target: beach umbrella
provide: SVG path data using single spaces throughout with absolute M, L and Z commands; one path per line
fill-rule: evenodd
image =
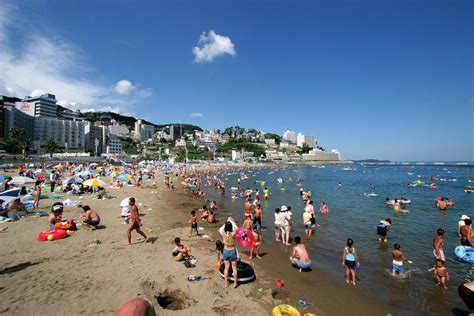
M 119 180 L 125 182 L 127 182 L 132 179 L 132 176 L 128 174 L 123 173 L 123 174 L 120 175 L 116 178 Z
M 6 199 L 3 197 L 15 197 L 15 198 L 19 196 L 20 195 L 21 189 L 19 188 L 14 188 L 12 189 L 11 189 L 4 191 L 0 193 L 0 198 L 4 200 Z
M 90 174 L 91 176 L 91 172 L 87 171 L 83 171 L 79 173 L 78 176 L 85 179 L 89 177 Z
M 236 230 L 235 237 L 236 240 L 241 246 L 246 247 L 252 247 L 255 243 L 255 238 L 251 230 L 250 230 L 246 228 L 242 227 Z
M 65 166 L 61 165 L 63 164 L 59 164 L 53 167 L 55 169 L 61 169 Z
M 96 187 L 102 187 L 106 186 L 105 182 L 101 181 L 103 180 L 95 179 L 90 179 L 83 182 L 84 187 L 85 186 Z
M 13 177 L 11 183 L 15 184 L 16 185 L 22 185 L 34 183 L 36 182 L 36 180 L 31 178 L 22 176 L 17 176 L 19 177 Z
M 76 176 L 77 177 L 72 177 L 68 178 L 65 182 L 67 183 L 65 184 L 77 184 L 85 182 L 83 181 L 85 180 L 81 178 Z
M 29 168 L 33 168 L 36 166 L 32 163 L 31 163 L 26 166 Z
M 125 207 L 129 205 L 129 198 L 126 198 L 122 200 L 120 204 L 120 207 Z
M 91 163 L 89 166 L 91 167 L 100 165 L 97 163 Z

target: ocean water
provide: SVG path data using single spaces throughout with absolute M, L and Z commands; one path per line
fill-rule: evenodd
M 229 188 L 237 186 L 237 178 L 244 172 L 250 179 L 241 181 L 241 190 L 247 187 L 260 189 L 260 194 L 263 199 L 263 191 L 259 181 L 263 181 L 272 193 L 268 202 L 262 203 L 264 211 L 264 226 L 268 227 L 263 232 L 264 241 L 274 244 L 273 229 L 274 209 L 282 205 L 292 206 L 294 226 L 293 236 L 304 236 L 302 217 L 304 205 L 296 185 L 298 178 L 304 185 L 304 189 L 311 191 L 315 203 L 317 227 L 314 237 L 304 241 L 318 268 L 323 270 L 337 282 L 345 283 L 341 264 L 342 251 L 348 237 L 353 239 L 361 262 L 361 267 L 358 276 L 366 294 L 394 307 L 415 312 L 440 314 L 453 313 L 456 309 L 465 310 L 465 306 L 457 294 L 457 286 L 468 281 L 474 281 L 474 266 L 456 260 L 454 249 L 459 243 L 457 224 L 463 214 L 474 217 L 474 193 L 465 193 L 463 189 L 468 184 L 468 179 L 474 179 L 474 168 L 470 166 L 364 165 L 352 165 L 357 170 L 347 171 L 340 164 L 324 168 L 310 167 L 291 167 L 267 169 L 252 169 L 223 173 L 218 176 L 226 182 L 227 191 L 224 200 L 210 189 L 210 199 L 219 199 L 240 221 L 243 217 L 243 200 L 231 200 Z M 444 249 L 451 278 L 447 291 L 439 287 L 428 270 L 434 263 L 432 241 L 439 227 L 445 228 Z M 400 243 L 402 252 L 414 263 L 404 265 L 407 272 L 406 277 L 394 279 L 390 274 L 393 243 Z M 405 206 L 410 212 L 402 214 L 394 212 L 392 207 L 385 204 L 385 197 L 396 198 L 405 197 L 411 199 L 412 203 Z M 392 227 L 388 234 L 388 243 L 380 243 L 377 238 L 376 227 L 379 221 L 386 218 L 392 218 Z M 436 206 L 436 196 L 447 197 L 455 201 L 455 206 L 440 212 Z M 438 188 L 412 187 L 406 184 L 418 180 L 437 183 Z M 329 213 L 325 215 L 319 213 L 319 205 L 323 200 L 329 205 Z M 376 192 L 379 197 L 367 197 L 364 193 Z M 430 175 L 447 181 L 430 181 Z M 279 185 L 277 178 L 281 178 L 285 181 Z

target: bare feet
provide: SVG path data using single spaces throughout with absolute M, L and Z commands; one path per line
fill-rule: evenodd
M 288 246 L 292 244 L 288 243 L 285 243 L 285 245 L 289 245 Z
M 238 284 L 236 283 L 235 282 L 233 287 L 236 288 L 238 287 Z
M 262 257 L 259 255 L 255 256 L 260 259 Z
M 227 282 L 224 284 L 224 288 L 228 288 L 230 284 Z

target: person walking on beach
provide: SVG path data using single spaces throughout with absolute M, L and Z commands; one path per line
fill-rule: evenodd
M 299 269 L 299 272 L 302 272 L 303 269 L 307 269 L 311 267 L 312 262 L 305 247 L 301 242 L 301 238 L 297 235 L 294 240 L 295 241 L 295 245 L 293 248 L 292 254 L 289 258 L 292 264 Z
M 234 281 L 234 288 L 238 287 L 237 281 L 238 277 L 237 264 L 238 255 L 237 257 L 237 251 L 235 247 L 235 236 L 234 225 L 229 219 L 224 225 L 222 230 L 222 228 L 219 230 L 222 236 L 222 242 L 224 245 L 223 255 L 224 267 L 224 288 L 229 287 L 228 278 L 229 269 L 232 268 L 233 277 Z
M 442 228 L 438 228 L 437 233 L 437 234 L 433 239 L 433 249 L 434 247 L 433 253 L 436 259 L 444 262 L 445 261 L 445 257 L 444 253 L 443 248 L 444 243 L 443 236 L 445 232 Z
M 280 213 L 280 209 L 276 207 L 274 215 L 275 219 L 274 221 L 275 229 L 275 241 L 279 242 L 281 239 L 280 240 L 281 230 L 281 226 Z
M 379 241 L 386 242 L 388 241 L 387 236 L 387 232 L 391 226 L 392 221 L 390 220 L 392 219 L 388 218 L 384 220 L 382 220 L 380 221 L 377 227 L 377 234 L 379 237 Z
M 346 281 L 349 285 L 350 283 L 350 279 L 352 273 L 352 284 L 355 285 L 356 283 L 356 276 L 355 267 L 359 265 L 359 260 L 355 249 L 353 246 L 353 240 L 349 238 L 347 241 L 347 247 L 343 248 L 342 263 L 346 268 Z
M 53 169 L 50 175 L 50 192 L 54 192 L 55 187 L 59 179 L 59 173 L 55 170 Z
M 131 232 L 134 230 L 139 234 L 145 238 L 144 242 L 146 243 L 148 241 L 148 237 L 142 232 L 140 228 L 142 225 L 142 223 L 139 216 L 139 211 L 134 197 L 130 197 L 129 199 L 130 211 L 130 217 L 131 223 L 127 230 L 128 244 L 129 245 L 131 245 Z
M 191 225 L 189 236 L 191 237 L 194 229 L 194 232 L 195 230 L 197 236 L 199 236 L 198 225 L 197 219 L 196 212 L 194 209 L 192 212 L 191 210 L 191 217 L 189 221 L 189 222 Z
M 394 244 L 394 249 L 392 252 L 393 261 L 392 262 L 392 276 L 397 277 L 395 276 L 399 275 L 404 272 L 403 262 L 408 262 L 405 256 L 400 250 L 401 246 L 397 243 Z

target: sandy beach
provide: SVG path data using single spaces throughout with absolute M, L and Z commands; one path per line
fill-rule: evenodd
M 161 184 L 163 179 L 156 179 L 160 187 L 152 189 L 150 180 L 141 189 L 130 187 L 108 191 L 117 199 L 99 200 L 90 195 L 79 197 L 63 196 L 78 201 L 78 205 L 89 205 L 100 214 L 103 227 L 94 231 L 81 228 L 66 239 L 46 242 L 37 242 L 36 237 L 39 232 L 47 229 L 46 217 L 27 217 L 15 222 L 3 223 L 0 228 L 9 228 L 0 235 L 4 249 L 0 264 L 0 291 L 2 298 L 0 305 L 0 313 L 20 315 L 32 314 L 99 314 L 110 315 L 117 311 L 124 302 L 132 298 L 141 297 L 152 303 L 158 315 L 201 314 L 226 315 L 268 315 L 276 304 L 287 303 L 297 307 L 298 299 L 304 299 L 311 303 L 310 307 L 299 308 L 301 313 L 328 315 L 343 313 L 352 315 L 369 314 L 377 315 L 389 313 L 387 307 L 379 305 L 350 288 L 334 284 L 315 267 L 311 273 L 298 273 L 288 262 L 288 250 L 263 244 L 263 258 L 252 261 L 257 277 L 253 283 L 240 285 L 237 289 L 223 289 L 223 281 L 215 267 L 216 259 L 214 251 L 217 229 L 227 217 L 226 210 L 219 210 L 217 216 L 222 222 L 213 224 L 204 223 L 200 232 L 210 238 L 189 237 L 189 211 L 202 205 L 203 201 L 186 194 L 179 186 L 177 190 L 165 190 Z M 144 226 L 143 230 L 150 238 L 149 243 L 143 243 L 143 238 L 133 231 L 132 235 L 132 245 L 128 246 L 126 240 L 126 225 L 121 223 L 119 202 L 130 195 L 136 198 Z M 171 253 L 174 237 L 181 237 L 183 243 L 191 247 L 192 253 L 198 260 L 195 268 L 186 268 L 182 263 L 174 261 Z M 72 218 L 78 222 L 81 209 L 77 206 L 67 206 L 62 218 Z M 48 212 L 53 203 L 63 199 L 42 199 L 40 206 L 41 211 Z M 189 275 L 208 277 L 209 279 L 193 282 L 186 280 Z M 286 287 L 275 289 L 275 279 L 283 279 Z M 244 255 L 243 261 L 249 262 Z

